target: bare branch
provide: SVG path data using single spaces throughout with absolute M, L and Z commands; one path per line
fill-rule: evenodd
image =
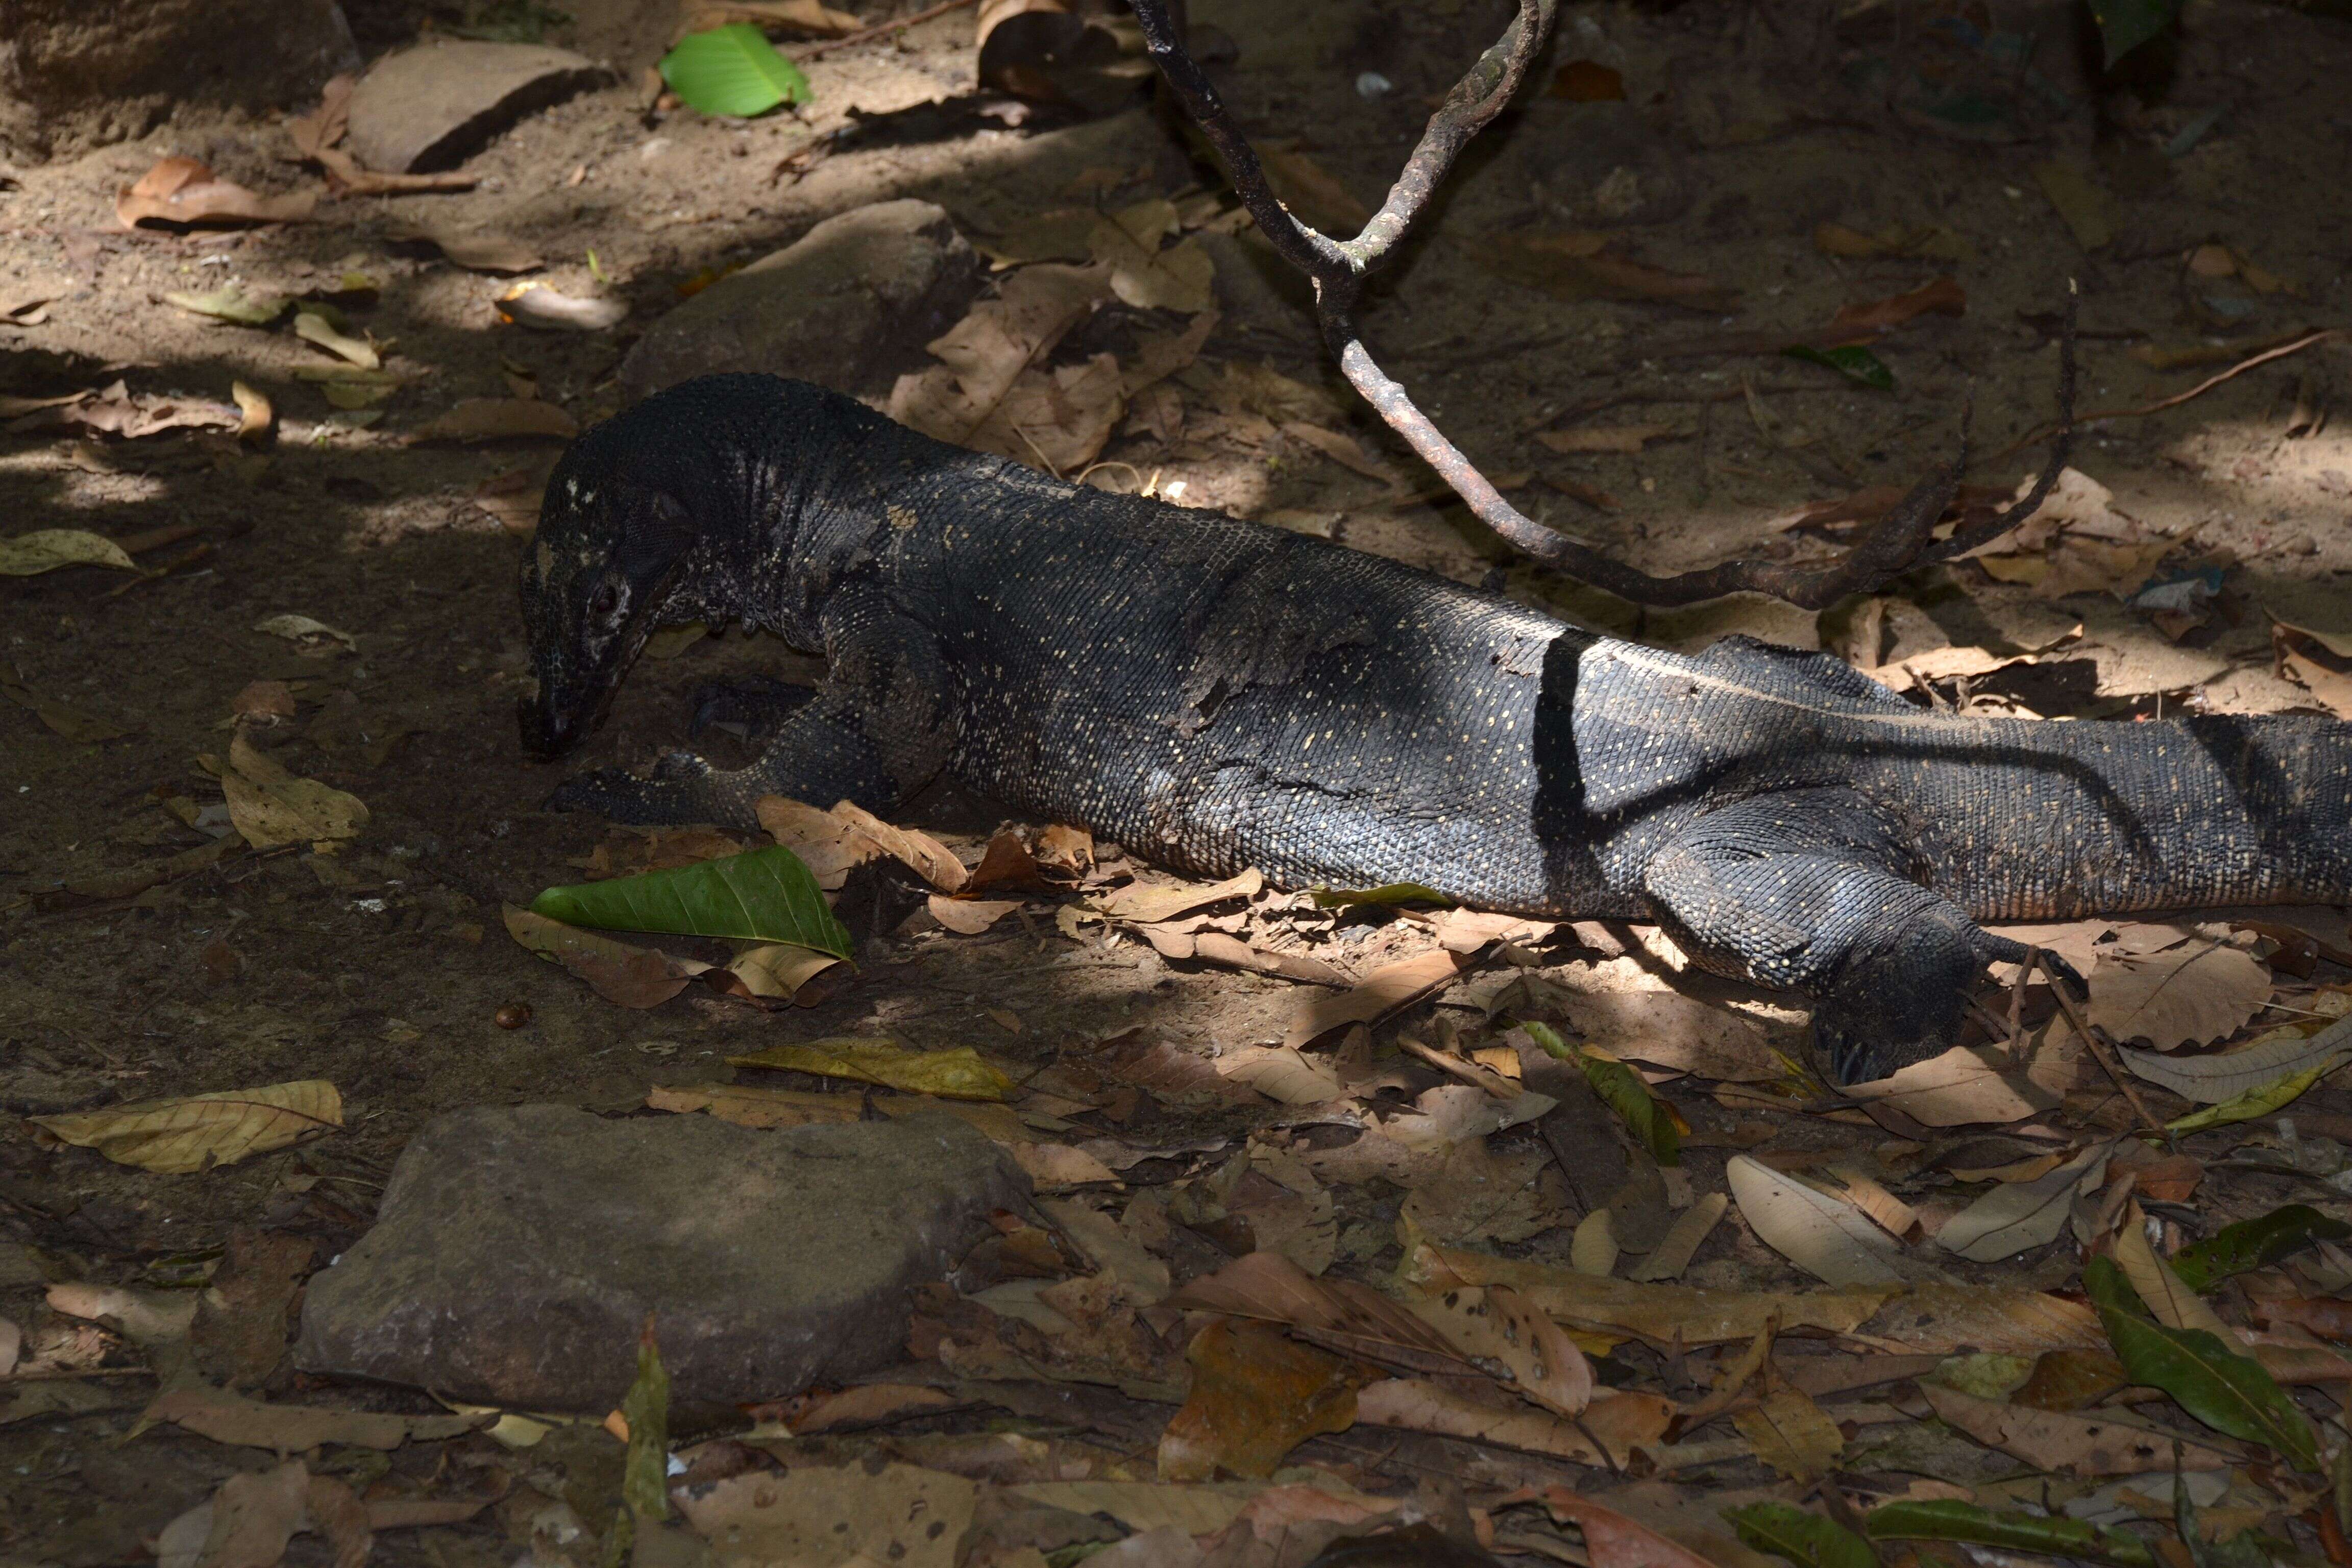
M 1469 142 L 1514 97 L 1549 36 L 1558 0 L 1520 0 L 1513 21 L 1443 100 L 1377 214 L 1353 240 L 1337 241 L 1300 220 L 1280 202 L 1252 144 L 1185 46 L 1166 0 L 1130 0 L 1150 55 L 1172 91 L 1217 152 L 1254 222 L 1280 253 L 1315 283 L 1318 325 L 1344 375 L 1388 425 L 1459 495 L 1475 517 L 1517 550 L 1580 581 L 1638 604 L 1668 607 L 1751 591 L 1818 610 L 1852 593 L 1872 592 L 1916 565 L 1972 551 L 2025 521 L 2042 502 L 2063 468 L 2073 433 L 2075 301 L 2071 289 L 2062 345 L 2061 408 L 2056 446 L 2028 497 L 1994 518 L 1937 542 L 1934 529 L 1957 491 L 1967 458 L 1966 426 L 1957 460 L 1923 481 L 1838 561 L 1807 569 L 1764 561 L 1734 561 L 1663 578 L 1643 573 L 1542 524 L 1511 505 L 1373 359 L 1353 318 L 1364 280 L 1392 256 Z

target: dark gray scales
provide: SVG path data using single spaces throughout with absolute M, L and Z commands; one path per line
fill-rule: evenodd
M 1948 1045 L 1985 963 L 2021 955 L 1975 922 L 2230 902 L 2352 898 L 2352 725 L 2294 717 L 2130 725 L 1950 718 L 1920 710 L 1835 659 L 1732 637 L 1694 658 L 1603 637 L 1398 563 L 1272 528 L 1065 484 L 1007 461 L 940 445 L 824 389 L 761 376 L 688 382 L 589 432 L 558 465 L 522 582 L 540 694 L 523 711 L 526 742 L 559 753 L 592 726 L 653 626 L 689 619 L 741 618 L 830 661 L 824 687 L 797 709 L 747 692 L 739 708 L 773 735 L 752 767 L 729 773 L 673 752 L 646 779 L 608 769 L 568 782 L 555 801 L 632 822 L 750 824 L 763 794 L 887 811 L 942 773 L 1034 816 L 1081 824 L 1176 870 L 1220 877 L 1254 864 L 1279 886 L 1420 881 L 1475 907 L 1549 915 L 1656 917 L 1706 966 L 1808 994 L 1840 1078 L 1876 1077 Z

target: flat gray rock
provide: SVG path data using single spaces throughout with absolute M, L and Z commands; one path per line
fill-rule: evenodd
M 856 1376 L 899 1359 L 915 1285 L 940 1278 L 986 1232 L 991 1211 L 1024 1205 L 1029 1184 L 994 1143 L 951 1116 L 757 1131 L 693 1114 L 610 1121 L 565 1106 L 532 1105 L 452 1111 L 424 1127 L 394 1166 L 373 1230 L 309 1284 L 295 1356 L 305 1370 L 415 1384 L 452 1397 L 530 1408 L 593 1412 L 612 1408 L 632 1380 L 640 1326 L 652 1312 L 676 1406 L 688 1417 Z
M 583 56 L 550 47 L 463 40 L 425 45 L 389 57 L 372 68 L 354 90 L 349 104 L 348 145 L 364 167 L 388 174 L 453 169 L 522 117 L 604 80 L 604 69 Z
M 923 200 L 899 199 L 855 209 L 821 222 L 798 241 L 709 286 L 657 321 L 623 362 L 620 376 L 624 395 L 632 402 L 698 374 L 764 371 L 854 394 L 886 391 L 896 374 L 926 363 L 922 347 L 961 319 L 980 287 L 980 259 L 941 207 Z

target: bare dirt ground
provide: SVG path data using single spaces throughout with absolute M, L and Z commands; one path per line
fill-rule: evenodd
M 33 400 L 108 384 L 225 403 L 241 381 L 275 403 L 274 441 L 180 429 L 125 440 L 37 427 L 0 435 L 0 527 L 177 538 L 142 552 L 142 576 L 85 567 L 0 583 L 0 1234 L 48 1277 L 190 1289 L 236 1226 L 263 1226 L 347 1247 L 406 1139 L 453 1107 L 555 1100 L 621 1113 L 656 1087 L 730 1080 L 723 1058 L 790 1039 L 880 1032 L 1034 1071 L 1139 1027 L 1203 1057 L 1279 1041 L 1306 985 L 1060 932 L 1044 902 L 974 938 L 915 926 L 869 944 L 856 976 L 816 1006 L 764 1011 L 697 989 L 655 1011 L 617 1008 L 507 939 L 499 910 L 580 876 L 608 826 L 538 808 L 562 773 L 523 760 L 513 717 L 528 672 L 514 598 L 518 532 L 474 498 L 551 446 L 417 441 L 449 405 L 526 381 L 583 424 L 615 411 L 619 357 L 695 280 L 776 249 L 835 212 L 903 195 L 938 201 L 982 249 L 1013 245 L 1039 214 L 1203 192 L 1212 179 L 1160 112 L 909 115 L 934 100 L 973 109 L 972 17 L 961 12 L 813 63 L 814 105 L 748 123 L 649 110 L 641 74 L 669 39 L 657 8 L 583 0 L 545 36 L 611 63 L 614 83 L 528 118 L 470 162 L 472 192 L 327 201 L 311 222 L 189 235 L 119 226 L 115 193 L 172 153 L 265 193 L 308 185 L 283 125 L 189 113 L 136 141 L 10 174 L 0 203 L 1 395 Z M 2080 279 L 2084 409 L 2136 410 L 2346 313 L 2352 30 L 2279 5 L 2193 5 L 2170 78 L 2147 97 L 2088 79 L 2070 12 L 2047 5 L 1780 7 L 1697 0 L 1674 8 L 1573 7 L 1543 71 L 1587 59 L 1621 74 L 1623 101 L 1535 95 L 1484 141 L 1367 320 L 1372 341 L 1451 434 L 1537 516 L 1657 571 L 1749 552 L 1827 556 L 1836 529 L 1785 527 L 1799 506 L 1912 480 L 1951 455 L 1972 397 L 1977 482 L 2009 491 L 2036 465 L 2056 381 L 2055 311 Z M 2002 557 L 2007 582 L 1969 562 L 1920 573 L 1873 607 L 1813 616 L 1756 602 L 1651 616 L 1524 567 L 1440 499 L 1328 369 L 1297 290 L 1266 257 L 1219 276 L 1223 314 L 1181 396 L 1201 421 L 1169 437 L 1131 424 L 1105 450 L 1107 481 L 1313 530 L 1615 629 L 1685 646 L 1740 629 L 1858 656 L 1937 702 L 2089 718 L 2212 709 L 2352 712 L 2340 663 L 2307 643 L 2300 677 L 2275 662 L 2273 622 L 2352 633 L 2352 361 L 2341 338 L 2277 358 L 2167 411 L 2090 424 L 2073 465 L 2113 495 L 2070 501 L 2071 533 Z M 1195 3 L 1240 48 L 1215 74 L 1247 124 L 1295 144 L 1360 199 L 1376 199 L 1438 94 L 1500 25 L 1489 0 L 1264 6 Z M 110 1408 L 0 1425 L 0 1563 L 112 1563 L 257 1455 L 166 1432 L 117 1447 L 153 1385 L 122 1369 Z M 306 1078 L 340 1087 L 346 1130 L 319 1143 L 214 1172 L 159 1176 L 39 1142 L 21 1117 Z M 149 887 L 102 879 L 213 842 L 219 784 L 194 759 L 226 750 L 237 692 L 285 680 L 299 709 L 252 736 L 290 769 L 360 796 L 371 821 L 341 854 L 245 853 Z M 298 374 L 323 354 L 292 334 L 208 321 L 163 299 L 234 283 L 257 293 L 336 296 L 402 380 L 386 402 L 341 410 Z M 539 251 L 550 288 L 626 298 L 628 321 L 606 332 L 525 331 L 495 309 L 508 285 L 390 241 L 412 217 L 488 225 Z M 679 739 L 694 686 L 770 656 L 731 634 L 643 663 L 575 767 L 640 762 Z M 1764 1117 L 1774 1147 L 1865 1145 L 1884 1131 L 1769 1110 L 1688 1078 L 1665 1086 L 1695 1130 L 1687 1181 L 1716 1191 L 1734 1130 Z M 1773 352 L 1858 304 L 1899 297 L 1947 276 L 1966 310 L 1916 316 L 1873 345 L 1891 391 Z M 1262 365 L 1315 389 L 1382 479 L 1214 405 L 1214 372 Z M 1515 240 L 1606 234 L 1611 255 L 1716 287 L 1701 310 L 1584 279 L 1533 287 Z M 1149 1100 L 1116 1124 L 1090 1108 L 1077 1124 L 1144 1144 L 1225 1136 L 1277 1108 L 1200 1112 Z M 1664 963 L 1599 954 L 1564 932 L 1525 957 L 1571 990 L 1684 983 Z M 1699 1255 L 1693 1281 L 1811 1286 L 1733 1217 Z M 1353 978 L 1431 940 L 1359 915 L 1301 939 Z M 516 1554 L 488 1515 L 469 1525 L 386 1534 L 378 1550 L 441 1567 Z M 1377 1278 L 1399 1264 L 1394 1190 L 1349 1189 L 1349 1267 Z M 970 853 L 999 814 L 948 793 L 909 815 Z M 1153 318 L 1114 306 L 1063 351 L 1128 353 Z M 2217 1213 L 2239 1218 L 2308 1191 L 2249 1175 Z M 1792 1015 L 1731 988 L 1690 981 L 1696 994 L 1744 1006 L 1797 1050 Z M 373 53 L 411 37 L 423 14 L 373 7 L 360 33 Z M 2143 583 L 2210 569 L 2217 591 L 2127 605 Z M 292 613 L 351 637 L 302 647 L 254 628 Z M 1510 1252 L 1565 1261 L 1574 1205 Z M 1327 1456 L 1367 1485 L 1397 1479 L 1361 1445 Z M 1582 427 L 1634 450 L 1560 451 L 1538 436 Z M 2092 1074 L 2068 1103 L 2094 1126 L 2113 1090 Z M 47 1322 L 34 1281 L 0 1277 L 29 1323 Z M 1438 1009 L 1440 1034 L 1484 1026 L 1476 1006 Z M 427 1409 L 398 1391 L 335 1389 L 334 1397 Z M 1428 1007 L 1378 1030 L 1431 1036 Z M 2302 1109 L 2352 1112 L 2324 1085 Z M 273 1396 L 319 1393 L 281 1370 Z M 1723 1487 L 1771 1483 L 1752 1460 Z M 108 1371 L 142 1364 L 117 1338 Z

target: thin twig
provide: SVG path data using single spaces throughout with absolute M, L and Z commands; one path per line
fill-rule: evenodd
M 2030 949 L 2028 963 L 2043 969 L 2052 991 L 2074 1030 L 2084 1039 L 2089 1049 L 2147 1127 L 2171 1146 L 2173 1136 L 2139 1097 L 2128 1075 L 2105 1037 L 2105 1031 L 2087 1022 L 2063 977 L 2043 964 L 2041 949 Z
M 1148 53 L 1225 167 L 1229 180 L 1265 238 L 1314 284 L 1317 315 L 1327 347 L 1351 384 L 1490 530 L 1528 555 L 1580 581 L 1634 603 L 1660 606 L 1691 604 L 1738 592 L 1759 592 L 1806 608 L 1822 608 L 1853 593 L 1874 591 L 1915 566 L 1971 551 L 2026 520 L 2053 488 L 2068 455 L 2072 430 L 2074 299 L 2070 289 L 2061 366 L 2061 432 L 2044 468 L 2026 499 L 1984 522 L 1937 542 L 1933 530 L 1958 486 L 1967 454 L 1965 417 L 1959 459 L 1922 482 L 1839 560 L 1815 569 L 1766 561 L 1736 561 L 1666 577 L 1652 576 L 1529 518 L 1513 506 L 1373 359 L 1354 318 L 1367 279 L 1392 258 L 1470 141 L 1512 100 L 1550 35 L 1559 0 L 1521 0 L 1503 37 L 1479 58 L 1433 115 L 1380 209 L 1354 239 L 1338 241 L 1303 222 L 1282 203 L 1248 137 L 1185 47 L 1167 0 L 1133 0 Z
M 793 56 L 796 61 L 814 59 L 842 48 L 866 42 L 933 19 L 976 4 L 978 0 L 944 0 L 908 16 L 873 26 L 815 45 Z
M 2095 411 L 2074 417 L 2074 424 L 2085 425 L 2110 419 L 2145 416 L 2184 404 L 2250 370 L 2343 334 L 2343 329 L 2320 329 L 2247 358 L 2184 392 L 2139 406 Z M 1996 461 L 2049 436 L 2053 426 L 2042 426 L 2028 432 L 1996 456 Z

